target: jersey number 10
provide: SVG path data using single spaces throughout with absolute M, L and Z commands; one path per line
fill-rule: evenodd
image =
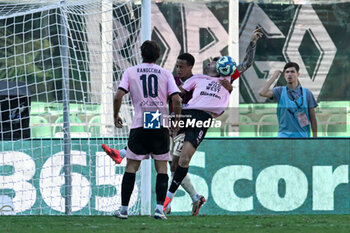
M 158 96 L 158 78 L 155 74 L 151 74 L 147 76 L 146 74 L 142 74 L 144 75 L 140 76 L 140 80 L 142 80 L 143 92 L 144 98 L 150 97 L 154 97 L 153 98 Z

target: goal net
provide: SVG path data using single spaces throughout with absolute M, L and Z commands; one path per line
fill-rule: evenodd
M 113 119 L 113 95 L 126 68 L 138 63 L 140 59 L 139 49 L 140 45 L 141 7 L 140 1 L 88 0 L 10 0 L 0 2 L 0 139 L 0 214 L 66 214 L 69 203 L 73 214 L 94 215 L 109 214 L 120 207 L 121 180 L 125 169 L 125 160 L 121 165 L 117 165 L 102 151 L 101 144 L 104 143 L 116 149 L 125 148 L 133 111 L 129 97 L 126 95 L 120 112 L 126 126 L 121 129 L 115 129 Z M 137 174 L 135 188 L 131 198 L 129 214 L 140 214 L 140 174 Z M 70 157 L 71 173 L 65 169 L 64 164 L 68 161 L 65 155 Z M 71 189 L 66 185 L 67 174 L 71 174 Z

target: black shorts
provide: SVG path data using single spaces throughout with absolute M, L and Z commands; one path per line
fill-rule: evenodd
M 144 155 L 152 153 L 152 154 L 157 155 L 168 153 L 170 144 L 169 136 L 169 132 L 168 128 L 154 129 L 146 129 L 142 128 L 138 128 L 132 129 L 130 131 L 128 142 L 128 148 L 135 154 L 140 155 Z
M 180 133 L 184 131 L 185 132 L 185 136 L 184 141 L 188 141 L 196 148 L 199 146 L 205 135 L 209 127 L 203 127 L 205 126 L 199 127 L 190 125 L 190 127 L 186 127 L 182 129 L 181 128 L 179 133 Z M 195 122 L 200 121 L 204 122 L 208 120 L 212 121 L 212 116 L 208 113 L 204 111 L 200 110 L 192 109 L 184 109 L 186 110 L 182 110 L 181 114 L 182 116 L 186 116 L 184 120 L 191 120 L 195 119 Z

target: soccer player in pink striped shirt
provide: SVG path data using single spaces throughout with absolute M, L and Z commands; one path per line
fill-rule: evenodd
M 210 76 L 204 75 L 195 75 L 186 81 L 182 87 L 183 92 L 193 91 L 192 98 L 184 108 L 181 113 L 182 116 L 187 116 L 189 117 L 178 121 L 183 124 L 179 133 L 185 133 L 179 163 L 174 174 L 164 205 L 163 210 L 165 210 L 173 198 L 176 191 L 184 178 L 188 172 L 190 160 L 203 139 L 214 118 L 222 114 L 228 106 L 229 101 L 230 91 L 223 87 L 221 85 L 233 82 L 242 73 L 250 67 L 253 62 L 257 40 L 263 36 L 259 28 L 253 32 L 250 43 L 247 49 L 246 56 L 242 63 L 238 65 L 236 72 L 230 77 L 218 77 L 218 74 L 215 68 L 216 64 L 216 59 L 209 63 L 205 71 Z
M 157 219 L 166 219 L 163 210 L 163 205 L 165 198 L 168 185 L 167 164 L 169 157 L 169 138 L 168 121 L 161 118 L 168 115 L 166 104 L 169 96 L 171 98 L 175 114 L 179 116 L 181 109 L 181 98 L 179 95 L 180 91 L 175 82 L 173 76 L 170 72 L 155 64 L 160 55 L 160 47 L 155 41 L 145 41 L 141 47 L 141 53 L 144 63 L 128 68 L 124 73 L 117 92 L 114 98 L 114 123 L 116 127 L 122 128 L 122 120 L 119 114 L 123 96 L 129 91 L 135 112 L 128 140 L 128 146 L 126 154 L 127 159 L 127 163 L 123 177 L 121 194 L 122 204 L 121 208 L 115 212 L 115 216 L 122 219 L 128 219 L 128 206 L 135 182 L 135 176 L 142 160 L 147 159 L 151 155 L 155 162 L 155 167 L 157 172 L 156 185 L 156 195 L 157 203 L 154 216 Z M 148 125 L 144 125 L 144 114 L 150 115 Z

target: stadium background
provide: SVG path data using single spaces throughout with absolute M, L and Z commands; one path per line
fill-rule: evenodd
M 258 96 L 258 90 L 271 75 L 275 69 L 280 69 L 287 60 L 297 61 L 301 66 L 301 84 L 312 91 L 320 105 L 316 110 L 319 123 L 319 136 L 348 136 L 350 131 L 348 112 L 350 103 L 350 94 L 349 67 L 345 61 L 349 59 L 349 46 L 345 39 L 350 35 L 348 23 L 350 19 L 345 13 L 350 7 L 350 3 L 296 5 L 292 4 L 268 4 L 239 3 L 240 35 L 240 59 L 243 59 L 251 29 L 261 25 L 265 36 L 258 42 L 255 61 L 252 68 L 248 69 L 240 80 L 240 109 L 232 109 L 232 111 L 240 111 L 240 136 L 251 137 L 276 136 L 277 120 L 275 116 L 276 104 Z M 193 53 L 196 58 L 194 73 L 201 73 L 207 62 L 213 57 L 227 54 L 228 26 L 228 1 L 213 1 L 204 3 L 192 2 L 179 3 L 170 1 L 153 5 L 152 11 L 153 23 L 152 39 L 158 40 L 162 47 L 162 56 L 158 63 L 166 68 L 175 72 L 176 56 L 185 51 Z M 44 55 L 52 56 L 51 63 L 34 60 L 35 68 L 20 65 L 14 66 L 19 61 L 16 56 L 9 57 L 12 51 L 1 50 L 2 55 L 0 61 L 1 67 L 11 67 L 0 72 L 0 80 L 11 82 L 25 82 L 32 97 L 30 115 L 34 117 L 31 122 L 33 127 L 32 137 L 54 136 L 58 129 L 52 126 L 62 121 L 59 116 L 62 116 L 62 80 L 58 78 L 61 74 L 58 41 L 58 33 L 50 32 L 55 35 L 40 44 L 44 49 L 51 47 L 51 51 L 44 50 Z M 87 120 L 91 123 L 82 127 L 74 127 L 76 131 L 86 132 L 88 136 L 108 136 L 100 132 L 98 125 L 101 121 L 101 99 L 97 93 L 101 91 L 101 83 L 98 75 L 90 75 L 86 69 L 86 52 L 81 51 L 75 54 L 77 61 L 71 69 L 70 86 L 74 87 L 70 92 L 70 113 L 80 113 L 75 123 L 83 123 Z M 17 18 L 1 22 L 6 29 L 2 35 L 31 30 L 32 24 L 16 25 Z M 228 136 L 228 128 L 224 126 L 231 123 L 227 119 L 229 111 L 220 118 L 224 125 L 219 131 L 214 129 L 210 136 Z M 77 39 L 83 37 L 83 32 L 75 31 L 71 35 L 77 48 L 83 48 L 85 41 Z M 123 59 L 133 51 L 117 47 L 113 59 Z M 52 16 L 42 19 L 42 14 L 32 14 L 34 27 L 51 20 Z M 125 64 L 115 69 L 114 77 L 116 89 Z M 0 43 L 26 43 L 21 36 Z M 200 12 L 206 19 L 205 23 L 196 19 Z M 285 79 L 281 76 L 275 85 L 283 85 Z M 39 39 L 41 34 L 34 30 L 33 39 Z M 45 72 L 28 72 L 32 69 Z M 38 119 L 34 116 L 42 116 L 46 119 Z M 120 131 L 110 132 L 118 136 Z M 131 122 L 131 113 L 126 121 Z M 90 50 L 95 52 L 92 46 L 88 44 Z M 133 39 L 124 43 L 133 43 Z M 302 26 L 298 20 L 302 21 Z
M 240 137 L 250 137 L 250 139 L 209 139 L 213 137 L 228 137 L 227 127 L 210 131 L 194 159 L 190 170 L 193 177 L 201 185 L 196 187 L 208 196 L 207 208 L 203 208 L 203 214 L 236 214 L 236 212 L 251 214 L 296 213 L 320 213 L 343 214 L 349 212 L 349 162 L 350 153 L 349 142 L 350 80 L 348 75 L 349 67 L 345 61 L 349 58 L 349 46 L 346 39 L 349 35 L 349 17 L 346 13 L 350 3 L 298 5 L 288 4 L 264 4 L 240 3 L 239 10 L 241 29 L 263 26 L 266 37 L 259 41 L 254 65 L 242 78 L 240 84 Z M 59 125 L 62 121 L 62 80 L 55 78 L 63 72 L 53 66 L 49 69 L 45 68 L 45 63 L 36 62 L 36 68 L 45 70 L 45 75 L 29 74 L 26 65 L 19 66 L 14 55 L 8 58 L 7 50 L 1 50 L 2 54 L 0 62 L 2 68 L 11 63 L 18 65 L 0 72 L 0 80 L 7 82 L 25 82 L 32 96 L 30 118 L 43 117 L 38 123 L 31 120 L 31 140 L 1 141 L 3 159 L 8 151 L 25 153 L 13 158 L 12 162 L 23 157 L 22 162 L 33 160 L 34 166 L 29 161 L 27 169 L 32 176 L 28 175 L 27 180 L 32 186 L 27 191 L 33 194 L 33 199 L 24 201 L 23 207 L 19 214 L 62 214 L 65 210 L 60 206 L 55 206 L 55 199 L 48 201 L 52 196 L 45 199 L 45 193 L 40 182 L 43 164 L 47 162 L 63 149 Z M 183 51 L 193 52 L 197 60 L 194 72 L 202 72 L 202 67 L 213 57 L 227 54 L 228 3 L 223 1 L 202 3 L 174 2 L 154 3 L 152 6 L 154 21 L 152 38 L 161 42 L 163 53 L 159 63 L 171 71 L 175 69 L 176 56 Z M 81 181 L 85 182 L 80 191 L 91 192 L 91 196 L 80 196 L 74 214 L 104 214 L 108 209 L 100 211 L 96 209 L 96 197 L 103 192 L 106 196 L 116 196 L 119 192 L 108 184 L 99 185 L 97 181 L 99 176 L 95 170 L 97 161 L 102 150 L 99 145 L 103 142 L 121 149 L 126 143 L 125 138 L 118 138 L 121 132 L 115 131 L 108 137 L 101 133 L 100 127 L 102 110 L 97 97 L 92 93 L 99 88 L 85 70 L 84 53 L 80 53 L 76 67 L 71 67 L 70 83 L 73 88 L 70 92 L 71 101 L 70 113 L 78 118 L 72 118 L 72 131 L 81 136 L 72 140 L 72 150 L 85 152 L 86 157 L 80 155 L 74 160 L 73 171 L 82 175 Z M 257 90 L 271 74 L 271 71 L 294 57 L 305 65 L 301 79 L 301 84 L 313 91 L 320 105 L 316 112 L 320 123 L 319 136 L 340 138 L 295 141 L 268 139 L 258 139 L 254 137 L 275 137 L 277 125 L 275 114 L 275 104 L 266 102 L 257 96 Z M 304 181 L 302 173 L 306 176 L 306 196 L 301 196 L 297 203 L 279 211 L 265 207 L 272 203 L 287 203 L 294 198 L 284 199 L 293 193 L 295 182 L 285 175 L 285 182 L 277 180 L 279 196 L 261 205 L 256 193 L 260 192 L 254 183 L 259 174 L 268 167 L 274 167 L 281 165 L 295 167 L 300 170 L 300 182 Z M 213 176 L 222 169 L 230 165 L 241 166 L 237 173 L 246 172 L 243 181 L 237 182 L 231 190 L 214 189 Z M 333 189 L 335 194 L 315 209 L 312 203 L 314 192 L 314 168 L 321 165 L 330 177 L 328 189 L 319 191 L 329 194 Z M 232 197 L 235 193 L 241 199 L 252 197 L 253 207 L 238 211 L 233 206 L 225 208 L 220 204 L 226 197 L 215 198 L 214 190 Z M 6 28 L 1 38 L 5 38 L 6 34 L 30 30 L 33 25 L 16 26 L 15 19 L 1 20 L 1 26 Z M 189 198 L 178 192 L 178 202 L 174 202 L 174 214 L 188 214 L 190 206 Z M 58 43 L 58 38 L 53 37 L 48 41 L 44 40 L 40 46 L 47 47 L 53 46 L 51 57 L 54 65 L 60 63 L 60 50 L 52 44 Z M 287 45 L 293 39 L 292 35 L 298 26 L 307 30 L 300 39 L 300 45 L 290 52 Z M 244 56 L 244 45 L 249 39 L 250 34 L 240 30 L 240 59 Z M 5 164 L 1 166 L 2 177 L 13 175 L 16 167 Z M 17 195 L 12 188 L 0 188 L 0 193 L 13 197 Z M 310 20 L 303 18 L 302 25 L 295 23 L 299 16 L 305 16 L 305 9 Z M 115 88 L 120 78 L 121 70 L 116 70 L 114 74 Z M 198 19 L 197 14 L 206 14 L 206 23 Z M 61 159 L 56 171 L 50 177 L 61 173 Z M 80 32 L 76 31 L 70 35 L 75 38 L 81 38 Z M 76 39 L 75 48 L 85 47 Z M 112 178 L 123 173 L 123 165 Z M 30 16 L 39 19 L 42 14 L 34 14 Z M 63 190 L 55 189 L 56 193 L 59 197 Z M 104 164 L 112 166 L 110 161 L 104 160 Z M 283 79 L 279 78 L 278 84 L 283 84 Z M 26 37 L 22 37 L 21 43 L 25 43 Z M 103 137 L 101 140 L 89 137 Z M 34 37 L 39 38 L 39 34 L 34 33 Z M 329 203 L 334 199 L 334 207 Z M 5 43 L 0 40 L 1 48 Z M 285 187 L 291 187 L 289 193 Z M 323 49 L 324 44 L 330 45 Z M 216 147 L 219 142 L 222 147 Z M 184 14 L 184 18 L 178 17 Z M 232 176 L 229 170 L 228 176 Z

